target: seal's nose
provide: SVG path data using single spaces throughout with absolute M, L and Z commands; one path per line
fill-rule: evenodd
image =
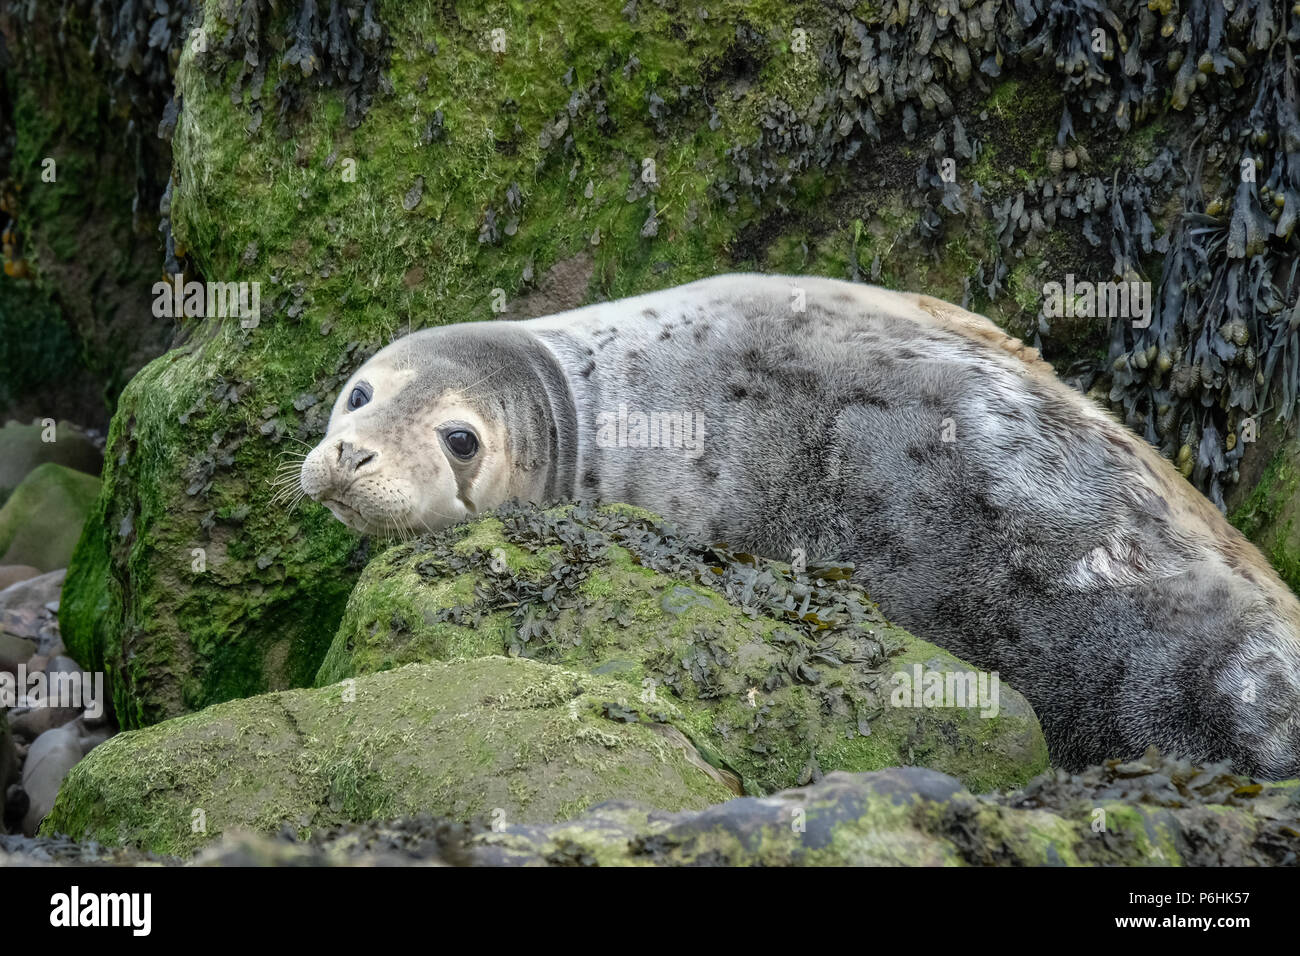
M 379 452 L 370 449 L 358 447 L 347 441 L 340 441 L 337 447 L 338 453 L 337 464 L 340 472 L 346 476 L 353 476 L 366 465 L 375 461 L 379 458 Z

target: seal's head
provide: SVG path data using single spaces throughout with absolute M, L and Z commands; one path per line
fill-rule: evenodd
M 543 500 L 551 489 L 556 442 L 550 391 L 544 383 L 546 355 L 534 339 L 506 322 L 480 328 L 470 325 L 424 330 L 398 340 L 377 353 L 348 380 L 335 402 L 325 438 L 305 457 L 298 476 L 302 492 L 329 508 L 338 519 L 361 532 L 404 536 L 445 527 L 512 498 Z

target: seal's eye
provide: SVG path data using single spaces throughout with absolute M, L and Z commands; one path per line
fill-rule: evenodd
M 460 459 L 467 460 L 475 455 L 479 446 L 478 440 L 474 433 L 465 429 L 458 429 L 445 433 L 444 440 L 453 454 Z
M 355 410 L 365 405 L 370 401 L 372 394 L 369 384 L 361 383 L 353 389 L 348 398 L 347 403 L 347 409 L 351 411 Z

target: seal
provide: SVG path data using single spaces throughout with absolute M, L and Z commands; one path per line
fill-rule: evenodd
M 1269 778 L 1300 776 L 1300 604 L 1258 551 L 1150 445 L 1058 378 L 1037 353 L 981 317 L 927 296 L 808 276 L 729 275 L 537 319 L 460 324 L 415 332 L 380 350 L 344 385 L 324 437 L 300 467 L 300 488 L 358 530 L 399 535 L 444 527 L 508 500 L 599 499 L 632 503 L 663 515 L 691 537 L 777 558 L 852 561 L 855 577 L 891 620 L 1012 683 L 1035 707 L 1056 765 L 1072 769 L 1114 757 L 1135 758 L 1151 745 L 1198 762 L 1229 760 L 1238 771 Z

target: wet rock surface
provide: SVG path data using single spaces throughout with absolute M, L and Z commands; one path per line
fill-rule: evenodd
M 818 783 L 763 798 L 738 798 L 703 810 L 667 813 L 634 803 L 606 803 L 562 824 L 532 825 L 477 819 L 467 823 L 425 816 L 370 822 L 322 831 L 305 840 L 288 828 L 276 836 L 232 835 L 190 859 L 198 865 L 455 865 L 605 866 L 614 865 L 1162 865 L 1179 866 L 1295 865 L 1300 858 L 1300 804 L 1295 783 L 1261 783 L 1227 773 L 1223 767 L 1197 767 L 1149 752 L 1142 760 L 1093 767 L 1078 775 L 1046 773 L 1018 792 L 975 797 L 951 777 L 923 768 L 895 768 L 868 773 L 831 773 Z M 6 864 L 179 862 L 183 860 L 49 837 L 32 840 L 0 836 L 0 861 Z

